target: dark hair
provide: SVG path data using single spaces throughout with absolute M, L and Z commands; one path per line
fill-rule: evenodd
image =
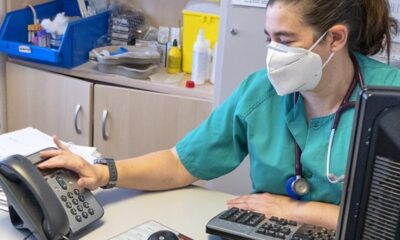
M 350 51 L 357 51 L 365 55 L 373 55 L 381 51 L 386 50 L 389 59 L 391 47 L 391 33 L 397 34 L 398 29 L 398 25 L 396 20 L 390 16 L 389 3 L 385 0 L 269 0 L 267 7 L 272 5 L 276 2 L 281 2 L 295 5 L 300 4 L 304 14 L 303 20 L 321 34 L 336 24 L 345 24 L 349 27 L 348 47 Z

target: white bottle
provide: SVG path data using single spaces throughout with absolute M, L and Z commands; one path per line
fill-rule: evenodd
M 207 79 L 208 71 L 208 44 L 204 37 L 204 34 L 203 29 L 199 29 L 198 36 L 193 48 L 192 67 L 192 81 L 194 81 L 196 85 L 199 85 L 204 84 Z

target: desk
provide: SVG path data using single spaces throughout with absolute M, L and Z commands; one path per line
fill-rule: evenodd
M 145 192 L 134 190 L 117 189 L 107 190 L 100 190 L 95 193 L 96 197 L 103 206 L 105 211 L 104 215 L 100 220 L 78 234 L 76 237 L 83 240 L 105 240 L 129 229 L 151 219 L 186 235 L 196 240 L 211 239 L 220 239 L 208 236 L 205 232 L 205 227 L 207 222 L 218 213 L 227 208 L 226 201 L 234 196 L 226 193 L 209 190 L 193 186 L 185 188 L 171 191 L 153 192 Z M 23 240 L 24 234 L 15 229 L 11 223 L 7 212 L 0 211 L 0 225 L 1 239 L 14 240 Z

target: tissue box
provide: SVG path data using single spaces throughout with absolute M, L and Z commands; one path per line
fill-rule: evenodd
M 105 12 L 92 16 L 75 20 L 70 22 L 63 37 L 60 47 L 57 49 L 46 48 L 32 45 L 28 41 L 28 37 L 27 26 L 33 23 L 33 14 L 29 8 L 8 12 L 0 29 L 0 52 L 6 53 L 8 56 L 12 57 L 65 68 L 72 68 L 88 61 L 90 50 L 96 47 L 95 44 L 98 39 L 107 33 L 108 26 L 109 12 Z M 57 0 L 34 6 L 38 19 L 50 18 L 54 17 L 57 13 L 64 12 L 66 16 L 81 16 L 77 2 L 74 0 Z

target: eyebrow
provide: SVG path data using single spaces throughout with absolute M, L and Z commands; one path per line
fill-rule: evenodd
M 292 32 L 282 31 L 277 31 L 279 32 L 275 32 L 273 35 L 277 37 L 285 36 L 287 37 L 291 37 L 296 36 L 296 34 Z M 270 34 L 268 33 L 266 29 L 264 29 L 264 33 L 268 36 L 270 36 Z

